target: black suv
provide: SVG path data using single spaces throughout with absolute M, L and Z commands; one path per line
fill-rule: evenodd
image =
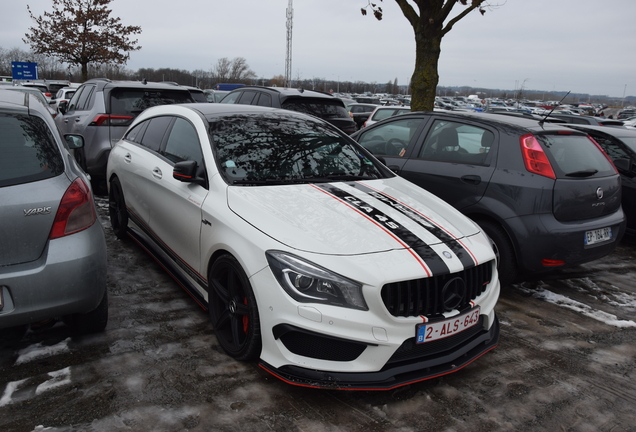
M 318 117 L 330 123 L 349 134 L 356 132 L 356 124 L 351 118 L 342 100 L 325 93 L 301 89 L 254 86 L 244 86 L 230 92 L 222 99 L 220 103 L 231 103 L 279 108 L 300 112 Z
M 478 113 L 418 112 L 390 118 L 359 131 L 352 137 L 384 161 L 396 173 L 443 199 L 474 220 L 493 240 L 499 256 L 499 272 L 502 283 L 514 282 L 520 275 L 580 264 L 612 253 L 625 231 L 625 219 L 621 204 L 621 183 L 619 175 L 605 153 L 586 134 L 558 124 L 552 124 L 522 117 Z
M 91 177 L 95 193 L 104 193 L 106 189 L 106 166 L 111 147 L 121 138 L 135 117 L 148 107 L 159 105 L 179 103 L 190 103 L 194 101 L 188 89 L 172 83 L 154 83 L 143 81 L 112 81 L 108 79 L 100 78 L 86 81 L 75 93 L 68 103 L 61 102 L 59 108 L 60 112 L 55 119 L 56 125 L 62 134 L 74 133 L 84 135 L 85 147 L 75 152 L 75 157 L 80 165 Z

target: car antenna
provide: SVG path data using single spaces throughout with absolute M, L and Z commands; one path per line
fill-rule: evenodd
M 556 107 L 561 105 L 561 103 L 570 93 L 570 91 L 568 91 L 564 97 L 560 100 L 558 104 L 553 107 L 551 111 L 547 114 L 539 121 L 539 125 L 543 127 L 543 125 L 545 121 L 552 113 L 556 108 Z

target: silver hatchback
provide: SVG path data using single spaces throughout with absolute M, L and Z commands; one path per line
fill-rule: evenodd
M 84 139 L 78 135 L 67 135 L 64 143 L 47 109 L 31 95 L 0 89 L 0 221 L 0 329 L 27 325 L 60 318 L 79 333 L 99 332 L 106 327 L 108 316 L 108 300 L 106 288 L 106 247 L 103 228 L 98 220 L 89 180 L 70 154 L 70 148 L 81 148 Z

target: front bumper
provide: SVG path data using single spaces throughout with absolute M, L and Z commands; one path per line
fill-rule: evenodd
M 288 364 L 277 369 L 263 361 L 259 364 L 261 368 L 278 378 L 292 385 L 343 390 L 388 390 L 449 374 L 460 370 L 497 346 L 500 330 L 498 321 L 496 317 L 490 329 L 484 329 L 482 317 L 479 327 L 465 335 L 461 333 L 453 341 L 441 340 L 433 347 L 416 346 L 412 340 L 407 340 L 392 357 L 384 368 L 377 372 L 331 372 L 315 370 Z

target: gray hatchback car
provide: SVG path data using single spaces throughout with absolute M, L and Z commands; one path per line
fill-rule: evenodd
M 596 143 L 583 133 L 558 124 L 551 124 L 531 119 L 496 114 L 435 112 L 415 112 L 392 117 L 363 129 L 352 136 L 363 146 L 382 159 L 394 172 L 443 199 L 476 222 L 494 242 L 499 256 L 499 276 L 502 283 L 510 283 L 522 276 L 583 264 L 613 252 L 625 231 L 625 218 L 621 205 L 621 180 L 616 168 Z
M 61 133 L 74 133 L 83 134 L 85 141 L 85 147 L 75 152 L 75 157 L 82 168 L 90 175 L 96 194 L 106 193 L 105 177 L 107 160 L 111 148 L 123 135 L 135 117 L 148 107 L 167 104 L 195 102 L 187 88 L 171 83 L 154 83 L 143 81 L 113 81 L 103 78 L 87 80 L 76 92 L 67 104 L 62 102 L 58 108 L 60 112 L 55 120 Z
M 60 318 L 80 334 L 104 330 L 108 317 L 108 300 L 106 286 L 106 248 L 103 227 L 97 220 L 95 205 L 87 177 L 71 156 L 69 148 L 81 148 L 84 139 L 78 135 L 69 135 L 64 143 L 47 109 L 30 94 L 0 89 L 0 203 L 0 316 L 0 328 L 23 328 L 27 325 Z

